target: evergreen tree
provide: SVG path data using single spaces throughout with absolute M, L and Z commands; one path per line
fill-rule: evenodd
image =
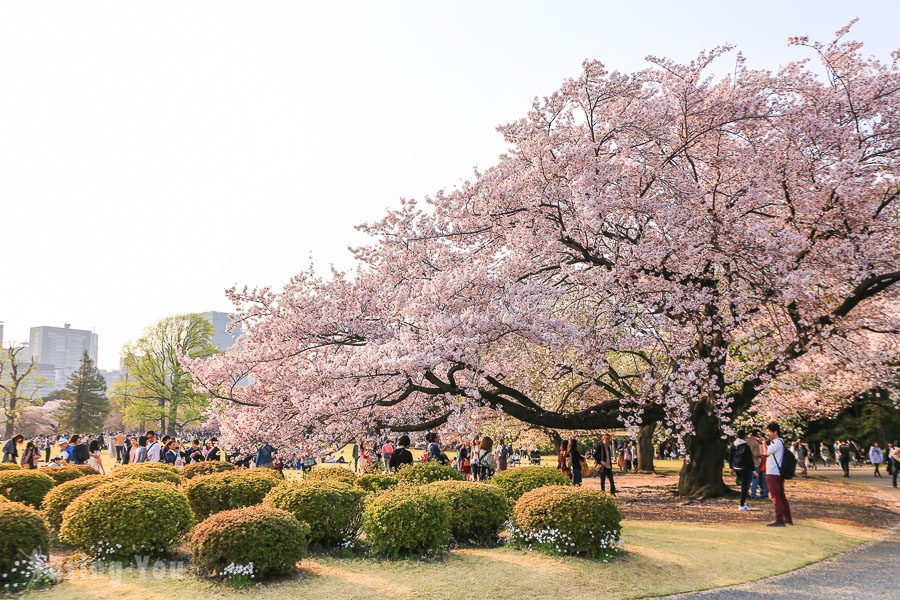
M 61 430 L 77 433 L 98 432 L 102 427 L 110 411 L 110 404 L 106 392 L 106 382 L 85 350 L 79 369 L 71 375 L 63 393 L 63 401 L 59 411 L 60 426 Z

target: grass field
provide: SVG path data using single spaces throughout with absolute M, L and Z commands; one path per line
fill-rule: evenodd
M 772 530 L 759 525 L 684 525 L 665 522 L 627 521 L 623 524 L 627 554 L 608 563 L 568 557 L 554 557 L 508 548 L 454 550 L 442 559 L 426 561 L 385 561 L 314 556 L 303 561 L 298 576 L 236 592 L 225 585 L 196 578 L 185 571 L 176 577 L 129 569 L 113 574 L 71 574 L 61 585 L 26 596 L 45 600 L 68 599 L 162 600 L 169 598 L 253 598 L 259 600 L 291 598 L 334 599 L 487 598 L 497 599 L 564 598 L 640 598 L 741 583 L 791 570 L 849 549 L 876 536 L 874 531 L 809 521 L 791 528 Z

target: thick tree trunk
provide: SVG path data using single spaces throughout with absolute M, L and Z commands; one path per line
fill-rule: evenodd
M 653 435 L 656 428 L 656 423 L 652 422 L 641 427 L 638 434 L 637 439 L 638 473 L 651 473 L 655 472 L 654 462 Z
M 545 430 L 548 436 L 554 449 L 554 454 L 558 455 L 562 444 L 563 438 L 559 433 L 553 430 Z
M 8 439 L 12 438 L 14 434 L 15 418 L 14 416 L 16 407 L 16 397 L 10 397 L 8 404 L 8 409 L 6 413 L 6 421 L 4 438 Z
M 706 410 L 699 408 L 694 419 L 694 434 L 687 439 L 687 454 L 679 477 L 678 492 L 680 496 L 695 498 L 706 498 L 726 495 L 730 491 L 723 481 L 723 471 L 725 455 L 725 444 L 721 437 L 721 431 L 717 420 L 707 414 Z

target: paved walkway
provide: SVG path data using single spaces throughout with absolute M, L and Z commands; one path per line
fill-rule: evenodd
M 845 554 L 841 554 L 798 570 L 774 577 L 737 586 L 668 597 L 674 599 L 725 600 L 755 600 L 762 599 L 805 600 L 835 599 L 846 600 L 873 600 L 900 597 L 900 581 L 897 576 L 900 569 L 900 531 L 882 541 L 866 544 Z M 861 484 L 869 486 L 877 497 L 894 503 L 895 508 L 900 508 L 900 491 L 891 487 L 890 478 L 874 478 L 869 467 L 851 469 L 850 478 L 843 480 L 853 484 Z M 842 479 L 842 471 L 838 468 L 820 469 L 809 473 L 813 476 L 822 476 L 832 479 Z
M 694 593 L 671 596 L 672 599 L 733 600 L 778 599 L 803 600 L 839 599 L 844 600 L 872 600 L 900 597 L 897 572 L 900 567 L 900 541 L 891 540 L 871 543 L 849 552 L 783 575 L 739 586 Z

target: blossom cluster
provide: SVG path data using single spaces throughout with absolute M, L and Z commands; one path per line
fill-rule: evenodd
M 517 527 L 513 521 L 509 520 L 505 525 L 510 535 L 509 541 L 515 545 L 551 554 L 575 554 L 577 546 L 572 537 L 555 527 L 548 526 L 537 530 L 525 531 Z M 625 551 L 624 542 L 618 532 L 609 530 L 585 532 L 591 539 L 593 547 L 588 552 L 593 556 L 601 556 L 605 562 L 614 555 Z
M 59 575 L 57 571 L 49 566 L 48 559 L 45 555 L 36 552 L 29 557 L 14 561 L 9 572 L 0 573 L 0 583 L 4 592 L 17 592 L 32 589 L 36 589 L 51 585 L 59 581 Z

